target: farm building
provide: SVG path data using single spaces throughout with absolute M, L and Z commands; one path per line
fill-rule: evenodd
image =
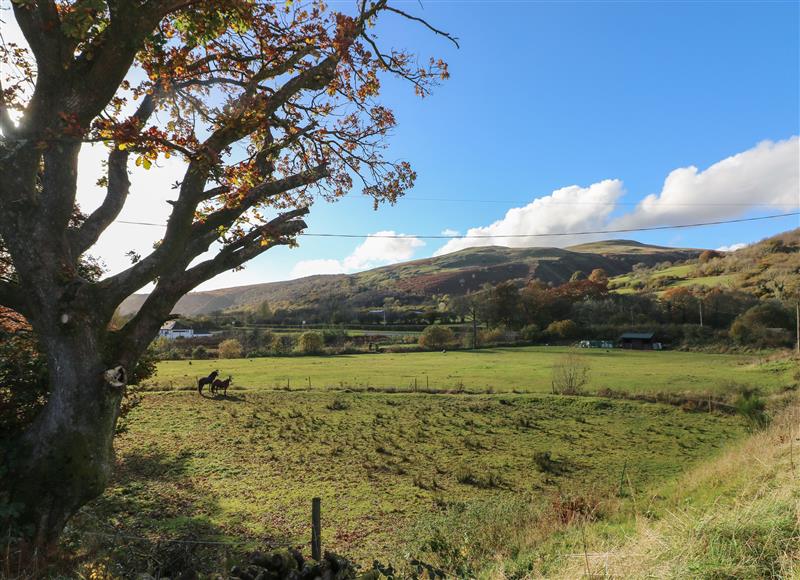
M 630 332 L 622 334 L 619 338 L 618 342 L 621 348 L 629 349 L 648 350 L 662 350 L 662 343 L 655 341 L 655 333 L 651 332 Z
M 187 325 L 182 323 L 178 320 L 169 320 L 162 325 L 159 331 L 159 336 L 170 340 L 178 338 L 191 338 L 195 336 L 194 330 Z

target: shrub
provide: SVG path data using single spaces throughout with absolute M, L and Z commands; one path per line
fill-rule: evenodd
M 566 340 L 576 338 L 579 333 L 579 327 L 573 320 L 561 320 L 560 321 L 556 321 L 549 324 L 546 330 L 547 334 L 555 338 Z
M 531 342 L 536 342 L 542 339 L 542 333 L 538 325 L 534 324 L 530 324 L 525 326 L 521 329 L 519 334 L 524 341 Z
M 205 347 L 201 345 L 196 347 L 192 352 L 192 358 L 195 359 L 200 360 L 208 358 L 208 352 Z
M 767 427 L 770 421 L 770 417 L 766 412 L 766 402 L 760 395 L 757 389 L 743 386 L 739 388 L 739 393 L 734 403 L 737 413 L 745 419 L 749 432 L 761 430 Z
M 721 253 L 713 250 L 705 250 L 699 255 L 698 259 L 699 263 L 704 264 L 714 259 L 719 258 L 723 255 Z
M 553 393 L 557 394 L 572 395 L 581 393 L 584 386 L 588 383 L 590 367 L 586 358 L 573 352 L 569 352 L 560 358 L 555 364 L 553 368 L 551 383 Z
M 578 281 L 587 279 L 586 278 L 586 276 L 582 271 L 578 270 L 572 274 L 570 278 L 570 282 Z
M 219 358 L 229 359 L 240 358 L 242 357 L 242 344 L 236 339 L 228 339 L 220 342 L 218 349 L 218 354 Z
M 439 325 L 430 325 L 420 334 L 419 343 L 421 347 L 434 350 L 443 348 L 454 342 L 455 337 L 451 329 L 447 327 Z
M 737 317 L 731 326 L 729 333 L 730 337 L 738 344 L 747 344 L 765 347 L 788 345 L 791 341 L 791 335 L 787 328 L 790 324 L 791 315 L 783 306 L 776 302 L 765 302 L 754 306 L 741 315 Z
M 346 399 L 341 397 L 337 397 L 327 405 L 327 409 L 334 411 L 348 410 L 350 407 L 350 402 Z
M 254 349 L 247 352 L 246 357 L 249 358 L 261 358 L 265 357 L 270 356 L 271 352 L 267 350 L 261 349 Z
M 479 342 L 483 344 L 506 344 L 515 342 L 517 337 L 517 333 L 503 326 L 499 326 L 491 330 L 480 333 Z
M 496 488 L 502 486 L 502 479 L 498 474 L 491 472 L 478 473 L 470 467 L 462 466 L 455 474 L 456 479 L 459 483 L 485 489 Z
M 608 276 L 605 270 L 601 268 L 593 269 L 589 277 L 589 280 L 595 282 L 605 282 L 608 280 Z
M 295 342 L 293 337 L 288 335 L 275 335 L 271 344 L 271 348 L 274 353 L 278 355 L 283 355 L 292 352 Z
M 341 345 L 347 342 L 348 336 L 346 331 L 342 329 L 325 329 L 322 333 L 322 337 L 325 345 L 329 346 Z
M 535 464 L 539 470 L 544 473 L 554 473 L 556 470 L 557 463 L 553 460 L 550 451 L 542 451 L 534 453 L 533 459 Z
M 3 333 L 0 326 L 0 439 L 9 432 L 21 431 L 30 423 L 46 403 L 48 394 L 48 374 L 46 360 L 38 351 L 38 346 L 32 334 L 26 332 L 15 335 Z
M 297 345 L 297 350 L 305 354 L 317 354 L 323 351 L 324 339 L 321 333 L 313 331 L 306 331 L 300 335 Z

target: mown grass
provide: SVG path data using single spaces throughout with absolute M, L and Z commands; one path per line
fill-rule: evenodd
M 541 513 L 563 518 L 600 498 L 615 497 L 622 481 L 629 493 L 639 493 L 671 478 L 740 437 L 744 430 L 738 418 L 685 412 L 670 406 L 595 398 L 530 395 L 449 395 L 364 393 L 244 391 L 225 399 L 207 399 L 190 392 L 147 393 L 132 414 L 129 432 L 116 440 L 118 461 L 112 485 L 71 524 L 74 536 L 100 530 L 156 538 L 247 539 L 250 547 L 288 543 L 308 547 L 310 498 L 322 497 L 325 547 L 370 563 L 373 558 L 398 563 L 408 552 L 437 560 L 450 548 L 475 555 L 466 560 L 469 566 L 484 559 L 487 529 L 474 528 L 475 517 L 506 509 L 507 515 Z M 502 519 L 497 514 L 484 522 L 500 537 Z M 465 544 L 449 542 L 444 530 L 470 532 L 458 536 Z M 549 452 L 549 462 L 540 461 L 543 452 Z
M 553 365 L 568 349 L 559 347 L 522 347 L 440 352 L 399 353 L 192 361 L 166 361 L 158 364 L 158 375 L 147 388 L 185 389 L 196 388 L 197 377 L 205 375 L 218 368 L 221 376 L 233 375 L 235 388 L 260 389 L 290 388 L 296 389 L 389 388 L 406 389 L 416 387 L 446 390 L 545 393 L 550 391 Z M 725 393 L 733 381 L 757 385 L 767 392 L 776 390 L 791 382 L 790 369 L 763 368 L 760 357 L 745 355 L 713 354 L 667 351 L 657 352 L 635 352 L 619 350 L 588 349 L 580 351 L 591 367 L 589 391 L 594 392 L 606 388 L 635 392 L 666 392 Z

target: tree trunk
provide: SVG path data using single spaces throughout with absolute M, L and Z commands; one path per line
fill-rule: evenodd
M 103 345 L 98 338 L 100 334 L 89 316 L 75 316 L 65 323 L 61 319 L 48 331 L 38 333 L 43 351 L 47 354 L 50 383 L 49 402 L 34 422 L 21 436 L 14 448 L 9 471 L 11 501 L 22 509 L 17 522 L 38 548 L 47 549 L 52 547 L 69 518 L 83 505 L 103 492 L 109 478 L 113 457 L 112 440 L 123 388 L 113 386 L 106 381 L 103 373 L 109 367 L 102 361 Z

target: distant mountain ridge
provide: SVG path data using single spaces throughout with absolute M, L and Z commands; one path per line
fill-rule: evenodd
M 449 254 L 386 266 L 354 274 L 318 275 L 292 280 L 189 293 L 179 301 L 173 312 L 187 316 L 196 316 L 219 311 L 253 310 L 266 300 L 271 308 L 315 308 L 324 303 L 339 302 L 353 308 L 381 306 L 386 297 L 398 298 L 405 304 L 421 304 L 435 294 L 461 295 L 478 289 L 487 283 L 495 284 L 509 280 L 525 281 L 535 279 L 548 283 L 564 283 L 578 270 L 588 275 L 594 268 L 603 268 L 610 277 L 631 272 L 635 264 L 642 263 L 651 266 L 664 261 L 681 261 L 698 257 L 702 250 L 649 245 L 630 240 L 609 240 L 578 245 L 566 248 L 512 248 L 497 246 L 470 248 Z M 137 311 L 146 298 L 147 294 L 134 294 L 119 307 L 123 315 Z

